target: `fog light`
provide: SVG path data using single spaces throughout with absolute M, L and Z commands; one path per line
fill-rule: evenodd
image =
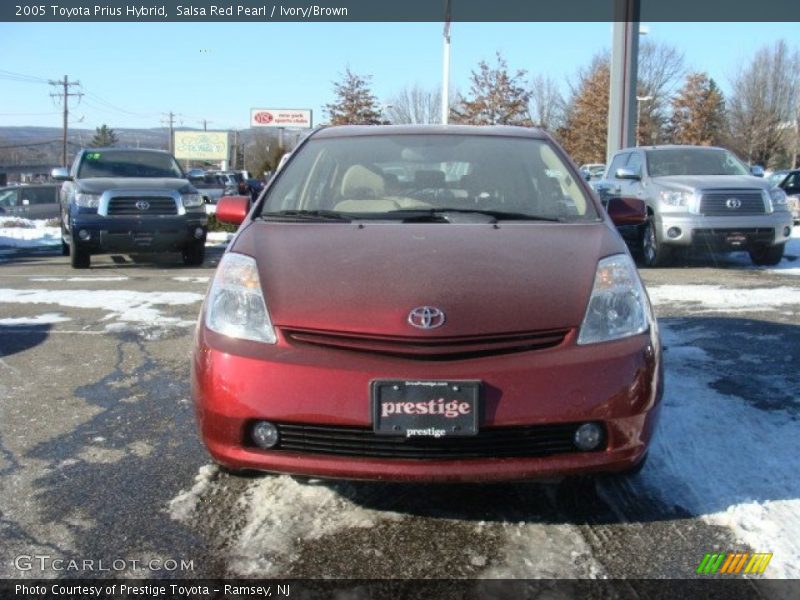
M 266 449 L 274 447 L 279 442 L 279 436 L 277 428 L 272 423 L 264 421 L 259 421 L 252 427 L 252 438 L 255 444 L 261 448 Z
M 677 227 L 670 227 L 667 232 L 667 236 L 670 238 L 674 239 L 680 237 L 682 233 L 681 229 Z
M 586 451 L 593 450 L 599 447 L 603 438 L 603 431 L 600 425 L 593 423 L 585 423 L 576 430 L 573 440 L 576 447 L 581 450 Z
M 80 229 L 82 230 L 79 230 L 78 235 L 79 239 L 83 241 L 87 241 L 89 240 L 91 236 L 90 232 L 84 229 Z
M 789 237 L 791 233 L 791 228 L 787 226 L 788 227 L 785 227 L 783 231 L 783 235 L 786 237 Z
M 199 240 L 203 238 L 204 234 L 204 230 L 202 228 L 198 227 L 197 227 L 194 232 L 194 237 Z

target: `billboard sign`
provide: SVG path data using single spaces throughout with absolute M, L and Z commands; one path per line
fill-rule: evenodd
M 310 128 L 313 126 L 312 115 L 312 110 L 308 109 L 283 109 L 253 108 L 251 111 L 251 118 L 250 123 L 251 127 L 295 128 Z
M 174 136 L 175 157 L 179 159 L 200 160 L 227 160 L 229 156 L 229 147 L 228 132 L 186 131 L 175 131 Z

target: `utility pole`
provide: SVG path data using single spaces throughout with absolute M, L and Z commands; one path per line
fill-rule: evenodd
M 204 132 L 205 131 L 207 131 L 207 124 L 211 122 L 213 122 L 206 119 L 203 119 L 198 122 L 202 123 Z
M 70 82 L 66 74 L 63 80 L 50 80 L 48 83 L 53 86 L 61 86 L 63 91 L 51 93 L 50 96 L 56 98 L 63 98 L 63 129 L 62 152 L 62 166 L 67 168 L 67 141 L 68 129 L 69 97 L 76 97 L 80 98 L 83 94 L 79 92 L 72 93 L 69 91 L 71 87 L 76 87 L 80 86 L 80 82 Z
M 168 148 L 169 152 L 174 154 L 174 126 L 175 120 L 178 115 L 171 111 L 167 113 L 163 113 L 164 117 L 163 123 L 168 126 L 169 132 Z

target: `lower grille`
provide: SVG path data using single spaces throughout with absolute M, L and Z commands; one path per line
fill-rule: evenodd
M 399 459 L 460 459 L 538 457 L 578 452 L 573 443 L 573 436 L 580 424 L 561 424 L 483 429 L 476 436 L 441 438 L 407 438 L 375 435 L 372 429 L 283 423 L 276 424 L 281 439 L 275 450 L 280 451 L 342 456 Z M 605 450 L 605 442 L 598 450 Z
M 291 342 L 399 357 L 414 360 L 442 361 L 447 360 L 461 360 L 551 348 L 562 343 L 569 333 L 569 329 L 476 336 L 429 338 L 415 337 L 411 338 L 293 329 L 283 329 L 284 336 Z
M 702 193 L 699 213 L 708 216 L 734 216 L 766 214 L 766 209 L 764 200 L 760 191 L 747 191 L 735 190 L 725 191 L 721 190 Z
M 714 244 L 723 245 L 727 243 L 728 236 L 735 234 L 741 234 L 747 237 L 747 242 L 754 243 L 770 244 L 774 242 L 774 230 L 771 228 L 744 228 L 742 229 L 696 229 L 692 232 L 694 244 Z
M 107 215 L 122 216 L 139 216 L 162 215 L 177 215 L 178 211 L 176 201 L 170 197 L 114 197 L 109 200 Z

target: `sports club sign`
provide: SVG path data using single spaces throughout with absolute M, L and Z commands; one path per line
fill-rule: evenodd
M 312 128 L 312 110 L 308 109 L 279 109 L 255 108 L 251 110 L 251 116 L 250 127 L 299 128 Z

